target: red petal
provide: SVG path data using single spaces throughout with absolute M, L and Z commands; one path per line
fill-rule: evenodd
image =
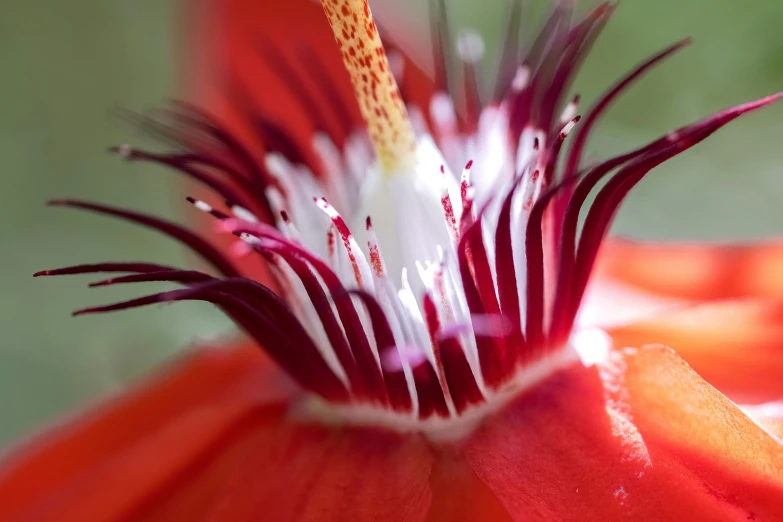
M 264 1 L 246 0 L 205 0 L 189 13 L 190 24 L 185 43 L 189 60 L 185 89 L 202 106 L 228 123 L 232 131 L 258 145 L 257 135 L 253 127 L 252 114 L 256 111 L 290 132 L 297 142 L 309 148 L 315 126 L 313 116 L 291 86 L 291 78 L 283 77 L 263 50 L 271 47 L 307 81 L 303 82 L 309 93 L 314 93 L 318 107 L 326 107 L 328 127 L 340 126 L 339 116 L 334 113 L 334 103 L 312 77 L 313 67 L 308 68 L 305 51 L 322 64 L 352 120 L 359 121 L 351 87 L 331 31 L 320 4 L 309 0 Z
M 262 520 L 287 521 L 395 520 L 423 521 L 431 503 L 427 482 L 433 458 L 428 445 L 418 436 L 402 436 L 366 429 L 339 429 L 288 420 L 286 383 L 278 384 L 279 373 L 269 366 L 257 350 L 220 348 L 192 352 L 170 371 L 141 389 L 104 405 L 80 419 L 39 438 L 13 453 L 0 467 L 0 519 L 13 522 L 47 520 L 62 522 L 160 521 L 223 521 Z
M 290 395 L 290 385 L 267 361 L 258 349 L 246 346 L 196 350 L 189 353 L 168 371 L 141 388 L 106 403 L 67 424 L 53 429 L 11 453 L 0 466 L 0 520 L 51 520 L 80 522 L 122 520 L 144 509 L 147 504 L 159 502 L 155 497 L 186 478 L 211 455 L 230 463 L 231 452 L 224 458 L 220 452 L 227 439 L 238 439 L 249 423 L 268 422 L 280 417 L 278 404 Z M 209 497 L 193 497 L 187 501 L 195 507 L 208 502 Z
M 439 456 L 430 476 L 430 486 L 432 490 L 432 503 L 427 522 L 474 522 L 478 521 L 509 522 L 513 520 L 498 498 L 476 474 L 462 455 L 454 451 L 447 451 Z
M 473 437 L 466 450 L 468 459 L 478 475 L 497 496 L 515 520 L 775 520 L 783 510 L 783 447 L 702 379 L 669 349 L 653 347 L 613 353 L 609 362 L 600 368 L 575 367 L 553 377 L 516 401 Z
M 297 93 L 264 54 L 263 49 L 273 46 L 299 74 L 311 78 L 302 52 L 313 53 L 329 76 L 329 83 L 334 85 L 337 104 L 312 80 L 306 84 L 308 92 L 316 92 L 315 102 L 326 108 L 339 105 L 348 113 L 341 115 L 350 122 L 356 123 L 360 120 L 349 81 L 331 31 L 320 4 L 309 0 L 201 0 L 197 2 L 186 2 L 186 30 L 182 44 L 187 66 L 183 74 L 182 94 L 216 117 L 228 131 L 251 151 L 259 165 L 263 165 L 265 143 L 253 121 L 259 115 L 281 126 L 305 154 L 305 160 L 312 165 L 319 165 L 311 147 L 316 122 Z M 266 263 L 259 263 L 254 255 L 235 260 L 244 273 L 266 284 L 274 284 Z M 214 203 L 214 193 L 190 182 L 186 193 Z M 212 240 L 228 253 L 236 239 L 225 234 Z M 329 129 L 340 125 L 339 111 L 326 110 Z M 200 214 L 196 217 L 198 228 L 206 230 L 212 226 L 213 220 Z M 258 212 L 260 218 L 266 220 L 270 217 Z M 336 136 L 339 146 L 344 136 Z
M 337 429 L 313 425 L 308 427 L 300 424 L 284 423 L 266 432 L 256 443 L 256 451 L 246 460 L 243 471 L 226 484 L 224 501 L 210 520 L 232 522 L 246 522 L 264 520 L 285 522 L 396 521 L 412 522 L 424 520 L 431 501 L 427 482 L 432 466 L 433 458 L 428 446 L 419 436 L 405 436 L 367 429 Z
M 281 126 L 306 153 L 306 159 L 315 160 L 310 147 L 315 129 L 326 131 L 340 148 L 349 127 L 363 125 L 349 79 L 332 32 L 319 2 L 311 0 L 261 1 L 249 0 L 200 0 L 195 8 L 192 2 L 188 3 L 188 24 L 183 44 L 188 61 L 183 86 L 185 94 L 227 124 L 230 130 L 249 144 L 260 145 L 253 118 L 256 113 Z M 395 38 L 406 40 L 406 49 L 419 40 L 412 34 L 410 21 L 391 15 L 397 12 L 397 5 L 389 6 L 390 14 L 381 18 L 381 27 L 391 51 L 398 53 L 404 60 L 404 73 L 401 88 L 406 101 L 419 106 L 425 115 L 429 115 L 429 104 L 436 87 L 428 74 L 411 56 L 396 45 Z
M 606 241 L 602 248 L 596 275 L 617 280 L 649 293 L 687 300 L 708 300 L 747 297 L 783 297 L 783 273 L 780 269 L 783 264 L 783 242 L 770 242 L 747 245 L 649 244 L 617 239 Z
M 744 301 L 719 302 L 672 310 L 637 323 L 620 326 L 610 330 L 616 347 L 637 346 L 653 343 L 660 343 L 672 347 L 703 378 L 737 403 L 754 404 L 783 399 L 783 301 Z

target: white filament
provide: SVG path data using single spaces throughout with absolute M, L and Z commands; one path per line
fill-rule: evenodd
M 397 349 L 397 357 L 379 356 L 368 316 L 357 305 L 378 365 L 391 365 L 404 373 L 413 408 L 404 414 L 360 403 L 345 407 L 331 407 L 327 416 L 367 424 L 380 424 L 403 430 L 422 430 L 435 437 L 473 427 L 488 412 L 496 410 L 512 396 L 577 358 L 566 348 L 518 370 L 514 377 L 498 388 L 489 389 L 483 378 L 475 337 L 473 322 L 464 292 L 456 251 L 463 208 L 462 187 L 467 189 L 466 199 L 472 201 L 474 217 L 479 216 L 492 279 L 497 292 L 498 279 L 495 270 L 495 232 L 502 202 L 507 192 L 516 187 L 511 209 L 511 242 L 519 308 L 524 325 L 526 269 L 524 231 L 532 203 L 542 192 L 542 151 L 546 135 L 539 129 L 525 128 L 515 148 L 508 143 L 509 125 L 507 110 L 501 106 L 483 110 L 475 135 L 459 135 L 453 103 L 446 95 L 436 95 L 429 107 L 440 149 L 422 127 L 417 141 L 417 169 L 380 177 L 375 166 L 371 146 L 363 134 L 350 135 L 342 151 L 324 134 L 314 136 L 313 148 L 322 160 L 323 176 L 320 180 L 305 167 L 288 162 L 281 154 L 269 153 L 265 165 L 284 191 L 271 188 L 266 192 L 274 213 L 286 212 L 291 222 L 279 219 L 282 232 L 328 262 L 346 288 L 360 287 L 374 296 L 386 315 Z M 432 297 L 440 329 L 437 335 L 457 338 L 485 402 L 458 413 L 448 389 L 442 389 L 449 415 L 420 419 L 413 369 L 423 359 L 440 371 L 421 305 L 425 293 Z M 317 344 L 330 369 L 350 388 L 350 384 L 300 281 L 287 265 L 280 268 L 291 290 L 287 299 Z M 483 43 L 467 33 L 458 42 L 464 59 L 481 59 Z M 255 222 L 255 216 L 239 206 L 231 210 L 237 218 Z M 342 218 L 352 231 L 343 239 L 335 225 Z M 530 71 L 520 68 L 514 81 L 521 89 Z M 444 215 L 444 198 L 450 203 L 456 226 Z M 364 226 L 367 216 L 372 217 L 372 227 Z M 567 107 L 564 116 L 570 116 L 575 107 Z M 569 117 L 564 133 L 574 126 Z M 462 169 L 470 158 L 473 166 Z M 328 248 L 330 234 L 334 248 Z

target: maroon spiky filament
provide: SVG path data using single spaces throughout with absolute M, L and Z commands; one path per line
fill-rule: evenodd
M 440 189 L 409 188 L 394 215 L 359 216 L 359 191 L 372 167 L 370 146 L 331 84 L 331 73 L 316 63 L 306 69 L 319 81 L 307 83 L 266 40 L 258 39 L 260 59 L 267 60 L 310 110 L 320 136 L 310 144 L 295 143 L 280 127 L 257 116 L 247 89 L 229 81 L 229 89 L 253 123 L 267 154 L 254 154 L 215 119 L 196 107 L 181 104 L 150 117 L 129 117 L 181 150 L 164 154 L 141 151 L 125 145 L 111 149 L 128 160 L 160 163 L 190 177 L 214 193 L 221 207 L 190 197 L 187 201 L 216 220 L 217 232 L 234 235 L 238 248 L 227 253 L 182 226 L 128 210 L 72 200 L 57 200 L 51 204 L 102 213 L 151 228 L 184 244 L 208 262 L 218 275 L 143 262 L 87 264 L 40 272 L 36 276 L 103 273 L 113 274 L 89 286 L 158 282 L 175 283 L 183 288 L 77 311 L 74 315 L 95 314 L 165 302 L 197 300 L 216 304 L 253 338 L 302 388 L 332 404 L 330 412 L 345 419 L 430 431 L 462 421 L 472 422 L 563 364 L 572 363 L 568 342 L 601 243 L 624 197 L 652 168 L 695 145 L 737 117 L 777 100 L 780 94 L 732 108 L 671 132 L 634 151 L 584 167 L 582 154 L 593 128 L 615 99 L 646 72 L 690 43 L 684 39 L 648 59 L 611 87 L 579 121 L 577 96 L 566 102 L 568 89 L 586 54 L 615 7 L 605 2 L 574 24 L 571 2 L 558 2 L 525 54 L 518 41 L 522 3 L 511 0 L 507 47 L 503 50 L 491 101 L 484 106 L 476 80 L 475 55 L 464 49 L 452 56 L 444 1 L 433 0 L 436 72 L 430 130 L 443 156 L 421 135 L 416 155 L 421 172 L 405 174 L 423 185 L 440 179 Z M 241 272 L 234 256 L 254 255 L 276 274 L 279 293 Z M 415 217 L 427 214 L 415 205 L 431 207 L 443 218 L 442 229 Z M 416 265 L 395 263 L 394 248 L 415 251 Z M 453 114 L 452 87 L 462 85 L 463 114 Z M 380 228 L 400 227 L 397 244 L 385 243 Z M 451 80 L 453 57 L 463 59 L 462 83 Z M 584 206 L 600 182 L 605 182 L 588 209 Z M 311 90 L 316 83 L 326 90 L 318 96 Z M 309 145 L 321 161 L 310 162 Z M 318 106 L 317 98 L 330 100 L 330 107 Z M 463 170 L 460 180 L 452 175 L 452 169 Z

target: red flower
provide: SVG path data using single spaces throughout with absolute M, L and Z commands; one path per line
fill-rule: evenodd
M 40 272 L 44 275 L 126 272 L 93 285 L 159 281 L 179 283 L 185 288 L 79 311 L 78 316 L 182 299 L 215 303 L 252 337 L 252 344 L 194 350 L 158 378 L 11 452 L 0 470 L 0 519 L 18 521 L 217 520 L 774 520 L 783 510 L 783 455 L 774 408 L 761 404 L 781 398 L 780 306 L 776 280 L 761 275 L 776 252 L 733 247 L 712 252 L 608 242 L 599 258 L 599 248 L 623 196 L 654 167 L 702 140 L 736 117 L 774 101 L 777 95 L 723 111 L 616 158 L 586 166 L 582 148 L 607 106 L 639 76 L 688 42 L 677 43 L 642 64 L 610 90 L 579 121 L 576 99 L 560 106 L 583 57 L 614 8 L 604 3 L 574 24 L 569 2 L 557 4 L 526 55 L 517 56 L 518 3 L 512 3 L 508 36 L 493 95 L 485 104 L 475 77 L 483 46 L 473 34 L 461 35 L 453 57 L 442 2 L 436 2 L 436 79 L 431 83 L 392 43 L 393 59 L 388 61 L 366 0 L 322 0 L 339 53 L 319 7 L 303 1 L 266 3 L 232 0 L 195 17 L 201 48 L 190 74 L 200 78 L 198 97 L 211 111 L 184 103 L 138 122 L 184 149 L 167 155 L 117 147 L 126 159 L 164 163 L 202 183 L 221 205 L 190 198 L 234 244 L 223 250 L 183 227 L 134 212 L 73 200 L 53 202 L 131 220 L 171 236 L 200 254 L 217 275 L 147 263 L 101 263 Z M 454 58 L 461 61 L 464 107 L 456 112 L 449 89 Z M 723 393 L 709 385 L 670 349 L 656 346 L 621 348 L 663 342 L 671 345 Z M 582 226 L 578 218 L 590 192 L 604 180 Z M 728 399 L 748 403 L 764 429 Z M 351 84 L 366 128 L 346 98 Z M 341 55 L 351 81 L 336 73 Z

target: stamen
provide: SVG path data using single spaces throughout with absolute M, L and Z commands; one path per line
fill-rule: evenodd
M 368 248 L 370 257 L 370 261 L 374 273 L 376 277 L 386 277 L 386 269 L 378 242 L 377 236 L 372 226 L 372 222 L 369 215 L 366 219 L 366 230 L 368 238 Z
M 450 98 L 449 79 L 452 59 L 451 52 L 451 32 L 445 0 L 430 0 L 430 15 L 432 42 L 433 60 L 435 68 L 434 85 L 437 91 L 445 95 L 445 97 Z
M 504 42 L 503 49 L 499 59 L 496 82 L 493 97 L 496 102 L 501 101 L 516 75 L 515 70 L 519 62 L 521 28 L 523 17 L 524 6 L 522 0 L 512 0 L 508 2 L 507 23 L 504 38 L 500 41 Z
M 462 172 L 460 180 L 460 190 L 463 208 L 464 210 L 468 205 L 469 194 L 468 194 L 470 187 L 471 189 L 470 177 L 473 161 L 469 160 L 465 166 Z
M 474 130 L 477 126 L 482 106 L 480 87 L 479 70 L 485 51 L 485 43 L 479 34 L 472 30 L 466 30 L 459 35 L 456 43 L 457 53 L 462 63 L 465 103 L 465 117 L 470 130 Z
M 459 230 L 458 225 L 450 195 L 448 190 L 448 186 L 444 178 L 449 174 L 447 174 L 444 166 L 441 166 L 440 171 L 444 180 L 441 191 L 441 204 L 443 208 L 444 216 L 446 223 L 452 241 L 452 245 L 455 249 L 459 239 Z
M 577 94 L 566 106 L 563 111 L 560 117 L 560 122 L 563 126 L 575 117 L 580 99 L 580 95 Z
M 234 216 L 240 219 L 251 222 L 258 222 L 259 220 L 257 216 L 247 209 L 243 207 L 232 202 L 227 202 L 227 205 L 230 209 Z
M 524 65 L 520 65 L 517 69 L 513 78 L 511 82 L 511 88 L 512 92 L 518 93 L 525 89 L 528 85 L 530 78 L 531 72 L 529 67 Z
M 341 237 L 346 252 L 349 258 L 357 284 L 362 288 L 367 289 L 372 289 L 372 282 L 371 269 L 363 253 L 346 223 L 340 214 L 323 198 L 313 198 L 317 205 L 331 220 L 336 230 Z
M 197 209 L 205 213 L 209 214 L 218 219 L 224 219 L 228 218 L 228 215 L 218 210 L 213 208 L 211 205 L 204 201 L 196 199 L 189 196 L 185 199 Z
M 400 171 L 412 170 L 415 166 L 415 135 L 391 68 L 384 49 L 367 0 L 320 0 L 330 24 L 354 88 L 354 92 L 381 165 L 382 172 L 388 177 Z

